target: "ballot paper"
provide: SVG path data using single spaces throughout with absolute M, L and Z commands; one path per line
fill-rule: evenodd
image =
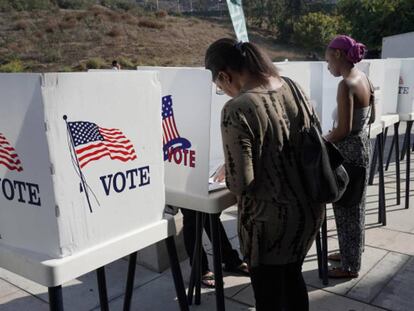
M 223 164 L 222 161 L 216 161 L 212 160 L 210 161 L 209 174 L 209 192 L 212 192 L 227 188 L 226 187 L 226 185 L 224 181 L 222 182 L 216 182 L 215 183 L 214 178 L 216 174 Z

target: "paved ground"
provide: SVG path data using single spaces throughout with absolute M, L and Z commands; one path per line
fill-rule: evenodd
M 304 265 L 304 274 L 309 291 L 311 310 L 318 311 L 366 311 L 383 310 L 414 311 L 414 201 L 411 197 L 411 208 L 407 210 L 403 205 L 397 206 L 395 200 L 396 195 L 395 184 L 395 167 L 393 163 L 386 175 L 386 192 L 388 225 L 384 227 L 378 225 L 378 189 L 377 180 L 368 190 L 366 220 L 366 245 L 360 277 L 351 281 L 330 281 L 329 286 L 323 286 L 317 276 L 316 254 L 314 247 L 309 253 Z M 176 300 L 171 273 L 168 269 L 163 273 L 156 273 L 138 265 L 133 300 L 133 310 L 149 310 L 154 311 L 179 310 Z M 47 289 L 0 268 L 0 311 L 29 311 L 48 310 Z M 65 285 L 64 292 L 65 310 L 99 310 L 99 302 L 95 274 L 91 273 Z M 226 310 L 250 310 L 254 305 L 253 293 L 247 277 L 225 275 Z M 122 310 L 123 295 L 127 266 L 126 260 L 120 260 L 107 267 L 107 282 L 111 310 Z M 222 220 L 233 245 L 237 247 L 235 207 L 222 214 Z M 215 296 L 212 290 L 202 289 L 202 305 L 190 308 L 194 310 L 215 310 Z M 330 253 L 338 249 L 335 227 L 331 208 L 328 212 L 329 246 Z M 181 265 L 184 278 L 187 284 L 189 273 L 188 261 L 183 261 Z M 405 190 L 405 162 L 401 164 L 401 189 Z M 211 247 L 206 239 L 205 246 L 211 256 Z M 402 204 L 404 204 L 404 191 L 402 191 Z M 414 180 L 414 169 L 411 175 Z

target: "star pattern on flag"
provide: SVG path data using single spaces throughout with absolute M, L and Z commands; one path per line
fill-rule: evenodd
M 99 129 L 96 125 L 96 124 L 89 122 L 70 122 L 69 125 L 71 132 L 74 133 L 73 138 L 75 147 L 84 144 L 94 141 L 102 141 L 106 140 L 104 138 L 99 131 Z

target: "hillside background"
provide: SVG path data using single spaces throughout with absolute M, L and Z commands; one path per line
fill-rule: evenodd
M 203 66 L 205 51 L 209 44 L 220 37 L 235 37 L 225 0 L 4 0 L 0 0 L 0 71 L 10 72 L 29 71 L 43 72 L 50 71 L 77 71 L 92 68 L 109 68 L 112 60 L 117 59 L 124 68 L 134 68 L 138 65 L 183 66 Z M 242 0 L 248 24 L 249 39 L 267 50 L 273 61 L 290 60 L 323 59 L 325 46 L 333 36 L 339 33 L 349 34 L 368 45 L 371 57 L 377 57 L 383 36 L 414 30 L 414 0 L 333 0 L 325 1 L 303 0 Z

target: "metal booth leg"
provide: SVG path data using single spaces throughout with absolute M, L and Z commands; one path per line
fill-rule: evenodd
M 109 311 L 108 297 L 107 292 L 106 282 L 105 271 L 105 266 L 101 267 L 96 270 L 97 274 L 98 287 L 99 293 L 100 305 L 100 309 L 103 311 Z
M 401 186 L 400 165 L 400 157 L 399 152 L 400 154 L 399 145 L 399 122 L 398 122 L 394 124 L 394 131 L 395 151 L 396 172 L 396 190 L 397 194 L 396 199 L 396 204 L 399 205 L 401 204 Z
M 58 286 L 54 287 L 50 287 L 48 288 L 49 300 L 49 305 L 50 311 L 62 311 L 64 310 L 63 303 L 62 286 Z
M 123 310 L 125 311 L 129 311 L 131 307 L 131 303 L 132 299 L 134 284 L 135 275 L 137 259 L 137 252 L 135 252 L 129 255 L 129 261 L 127 279 L 126 288 L 125 293 Z
M 322 266 L 322 282 L 324 286 L 328 285 L 328 251 L 327 230 L 327 218 L 325 213 L 325 218 L 322 224 L 322 256 L 321 260 Z
M 378 155 L 379 183 L 379 207 L 378 222 L 383 224 L 385 227 L 386 223 L 386 211 L 385 190 L 384 174 L 383 153 L 384 136 L 383 132 L 378 135 L 379 149 Z
M 201 275 L 202 271 L 201 262 L 202 242 L 203 222 L 203 217 L 201 212 L 196 212 L 196 235 L 192 261 L 191 266 L 191 272 L 188 293 L 188 304 L 192 306 L 194 292 L 194 288 L 196 290 L 196 296 L 195 303 L 200 305 L 201 287 Z M 197 294 L 200 291 L 200 295 Z
M 165 240 L 170 262 L 171 270 L 173 277 L 174 282 L 177 296 L 181 311 L 188 311 L 189 308 L 185 291 L 185 288 L 181 271 L 177 254 L 175 241 L 172 235 Z
M 411 133 L 413 122 L 414 121 L 408 121 L 407 123 L 406 136 L 406 144 L 405 148 L 404 148 L 407 154 L 406 165 L 406 191 L 405 204 L 405 208 L 408 209 L 409 208 L 410 190 L 410 164 L 411 144 Z
M 378 138 L 378 134 L 375 140 L 374 149 L 374 151 L 372 157 L 372 158 L 370 169 L 368 185 L 373 185 L 374 175 L 375 177 L 377 163 L 378 151 L 378 144 L 379 146 Z
M 218 222 L 219 222 L 219 214 L 210 214 L 211 235 L 213 248 L 214 271 L 215 277 L 215 281 L 216 303 L 217 311 L 224 311 L 225 309 L 224 294 L 223 281 L 222 266 L 221 255 L 220 234 Z

